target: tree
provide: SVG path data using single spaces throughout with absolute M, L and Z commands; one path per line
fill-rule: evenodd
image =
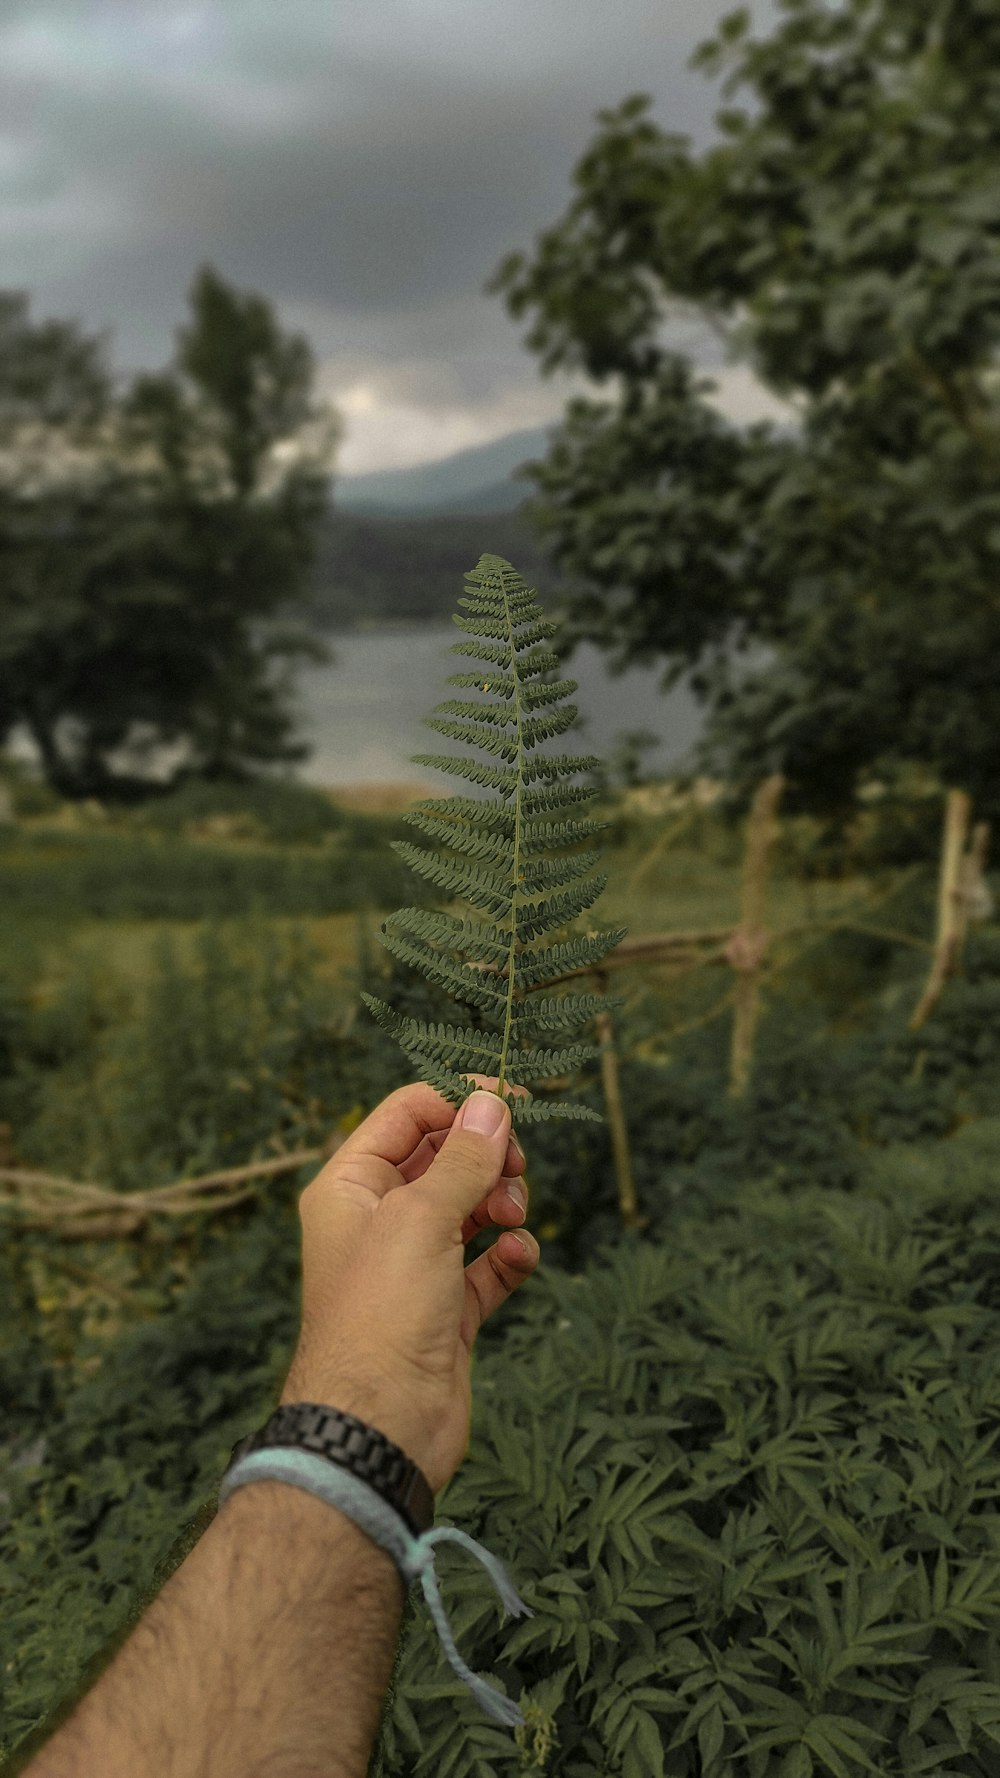
M 492 279 L 514 316 L 533 315 L 527 342 L 546 370 L 575 367 L 614 387 L 609 401 L 575 400 L 546 462 L 531 467 L 540 494 L 531 509 L 558 566 L 572 579 L 571 632 L 614 649 L 618 661 L 664 657 L 668 680 L 691 668 L 712 713 L 710 758 L 737 782 L 781 769 L 812 807 L 843 806 L 862 778 L 890 776 L 914 763 L 1000 807 L 996 736 L 1000 733 L 1000 409 L 997 396 L 1000 278 L 1000 14 L 991 0 L 778 0 L 781 17 L 771 37 L 753 41 L 746 11 L 730 14 L 694 60 L 752 102 L 718 111 L 718 141 L 701 155 L 653 122 L 645 94 L 599 114 L 600 131 L 575 171 L 576 194 L 564 218 L 538 239 L 533 258 L 512 253 Z M 677 314 L 699 314 L 793 411 L 788 427 L 727 425 L 704 399 L 712 385 L 664 341 Z M 772 663 L 744 680 L 732 670 L 733 650 L 763 643 Z
M 175 363 L 163 374 L 139 376 L 116 394 L 102 341 L 86 339 L 73 322 L 30 323 L 27 298 L 8 295 L 0 308 L 0 739 L 23 722 L 38 748 L 49 780 L 66 795 L 115 794 L 148 784 L 148 755 L 171 748 L 176 770 L 229 775 L 304 755 L 292 736 L 279 665 L 318 645 L 276 622 L 283 606 L 302 597 L 326 504 L 336 427 L 332 415 L 312 401 L 312 357 L 304 339 L 284 334 L 262 297 L 237 293 L 207 267 L 193 283 L 190 324 L 179 332 Z

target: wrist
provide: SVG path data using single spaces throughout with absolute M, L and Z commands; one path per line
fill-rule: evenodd
M 433 1435 L 428 1432 L 425 1416 L 415 1412 L 413 1404 L 403 1401 L 398 1394 L 352 1379 L 310 1383 L 292 1379 L 281 1392 L 278 1406 L 310 1402 L 353 1415 L 399 1448 L 421 1471 L 433 1492 L 437 1492 L 450 1477 L 440 1475 L 440 1462 L 435 1457 Z

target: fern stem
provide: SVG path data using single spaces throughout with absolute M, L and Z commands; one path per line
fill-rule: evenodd
M 508 591 L 501 571 L 500 579 L 504 601 L 504 609 L 511 654 L 511 669 L 514 682 L 515 713 L 517 740 L 514 840 L 513 845 L 513 871 L 510 944 L 507 965 L 508 981 L 504 1024 L 498 1074 L 497 1095 L 503 1096 L 506 1065 L 512 1021 L 515 984 L 515 960 L 517 929 L 517 888 L 521 871 L 523 764 L 524 753 L 523 738 L 523 709 L 521 680 L 518 672 L 516 647 Z

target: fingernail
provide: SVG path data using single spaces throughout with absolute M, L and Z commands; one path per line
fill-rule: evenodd
M 503 1100 L 494 1093 L 476 1091 L 463 1105 L 461 1115 L 461 1127 L 487 1136 L 494 1136 L 506 1122 L 507 1108 Z
M 527 1203 L 525 1191 L 518 1183 L 509 1183 L 506 1188 L 506 1195 L 518 1208 L 523 1215 L 526 1211 Z

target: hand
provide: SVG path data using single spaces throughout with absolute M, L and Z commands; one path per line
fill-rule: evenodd
M 511 1230 L 525 1214 L 506 1194 L 507 1184 L 518 1184 L 526 1161 L 510 1135 L 510 1112 L 494 1092 L 477 1092 L 458 1110 L 427 1085 L 412 1085 L 391 1094 L 356 1129 L 299 1199 L 303 1236 L 303 1310 L 299 1343 L 280 1402 L 312 1401 L 354 1413 L 398 1444 L 421 1469 L 435 1493 L 450 1479 L 468 1449 L 471 1411 L 470 1352 L 480 1326 L 535 1269 L 540 1249 L 531 1234 L 505 1235 L 466 1268 L 464 1246 L 479 1230 L 495 1223 Z M 477 1120 L 486 1113 L 496 1133 L 485 1135 Z M 475 1076 L 478 1084 L 493 1088 L 497 1081 Z

